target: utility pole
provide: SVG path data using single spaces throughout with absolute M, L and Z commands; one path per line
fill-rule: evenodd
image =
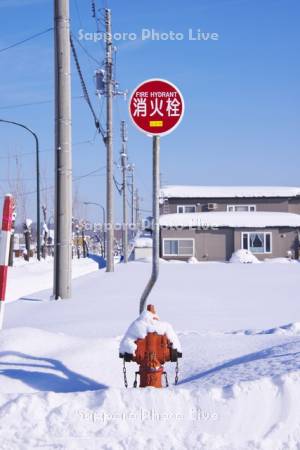
M 87 258 L 87 254 L 88 252 L 86 239 L 85 232 L 85 223 L 83 223 L 81 227 L 81 231 L 82 247 L 83 258 Z
M 139 192 L 137 188 L 135 190 L 135 220 L 136 228 L 138 231 L 139 226 L 139 222 L 140 216 L 139 218 L 140 212 L 140 203 Z
M 26 261 L 29 261 L 31 256 L 31 245 L 30 245 L 32 233 L 31 235 L 31 220 L 27 219 L 26 219 L 23 225 L 23 229 L 25 244 L 26 251 L 25 258 Z
M 43 221 L 44 219 L 43 226 L 43 239 L 42 252 L 42 256 L 45 260 L 46 259 L 47 253 L 47 242 L 48 236 L 47 217 L 47 208 L 44 204 L 42 207 L 43 215 Z
M 114 206 L 113 197 L 114 193 L 113 182 L 113 143 L 112 145 L 113 125 L 113 101 L 114 89 L 112 77 L 112 69 L 113 65 L 112 52 L 112 40 L 111 17 L 111 9 L 105 9 L 106 48 L 105 70 L 106 84 L 106 117 L 107 123 L 106 129 L 107 170 L 107 197 L 106 201 L 107 221 L 107 257 L 106 272 L 114 272 L 114 223 L 113 210 Z
M 122 176 L 123 203 L 123 215 L 122 238 L 124 263 L 128 263 L 128 225 L 127 202 L 127 139 L 128 141 L 127 133 L 127 129 L 125 121 L 121 121 L 121 133 L 122 145 L 121 154 Z
M 131 226 L 135 225 L 135 176 L 134 171 L 135 173 L 135 167 L 133 163 L 130 167 L 131 173 Z
M 70 33 L 69 0 L 54 0 L 54 26 L 55 48 L 55 232 L 54 255 L 54 299 L 63 299 L 71 297 L 72 245 L 72 158 L 71 135 L 71 93 L 70 60 Z
M 107 155 L 106 160 L 107 171 L 106 174 L 106 224 L 105 224 L 107 240 L 106 261 L 106 272 L 114 272 L 114 240 L 115 235 L 114 230 L 114 178 L 113 169 L 114 165 L 113 156 L 113 97 L 117 95 L 123 95 L 126 99 L 127 91 L 122 92 L 118 90 L 118 84 L 113 77 L 113 52 L 117 51 L 113 48 L 111 17 L 111 9 L 105 8 L 105 46 L 106 54 L 104 64 L 104 68 L 99 69 L 95 72 L 96 86 L 96 92 L 98 96 L 106 95 L 106 128 L 105 133 L 102 133 L 106 148 Z M 96 10 L 93 2 L 93 15 L 96 16 Z

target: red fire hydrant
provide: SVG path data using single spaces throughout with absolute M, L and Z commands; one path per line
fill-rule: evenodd
M 153 305 L 148 305 L 145 319 L 154 320 L 158 321 L 157 331 L 148 332 L 144 338 L 139 337 L 134 340 L 135 336 L 131 334 L 130 327 L 122 342 L 128 345 L 132 340 L 136 347 L 135 352 L 121 351 L 124 344 L 121 343 L 120 356 L 124 361 L 124 376 L 125 386 L 127 387 L 127 380 L 125 362 L 135 361 L 140 367 L 136 373 L 134 387 L 137 387 L 137 375 L 140 375 L 140 387 L 151 387 L 162 388 L 162 376 L 165 375 L 166 381 L 166 386 L 168 386 L 167 374 L 164 370 L 164 364 L 169 361 L 177 363 L 175 383 L 178 381 L 178 358 L 182 358 L 182 353 L 176 348 L 174 348 L 174 344 L 169 338 L 166 333 L 160 335 L 161 329 L 160 324 Z M 139 321 L 143 326 L 143 316 L 133 323 L 133 329 L 138 329 Z

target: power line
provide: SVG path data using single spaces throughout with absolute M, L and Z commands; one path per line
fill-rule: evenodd
M 115 186 L 117 190 L 120 195 L 122 194 L 122 187 L 119 187 L 123 185 L 117 181 L 114 175 L 113 179 Z
M 8 109 L 12 109 L 22 107 L 32 106 L 37 105 L 45 104 L 49 104 L 54 102 L 54 99 L 50 99 L 48 100 L 44 100 L 31 102 L 18 104 L 8 105 L 4 106 L 0 106 L 0 110 Z M 81 95 L 79 96 L 73 96 L 72 99 L 75 100 L 85 98 Z
M 95 174 L 107 168 L 105 167 L 107 166 L 103 166 L 90 172 L 86 174 L 80 176 L 74 177 L 72 181 L 75 182 L 81 181 L 80 180 L 91 176 L 95 176 Z M 36 194 L 36 190 L 32 191 L 30 191 L 22 194 L 22 196 L 27 196 L 31 195 Z M 54 188 L 54 186 L 49 186 L 51 187 L 47 187 L 40 189 L 41 193 L 43 191 L 53 190 Z M 98 175 L 101 176 L 101 174 Z
M 10 46 L 0 49 L 0 53 L 1 53 L 8 50 L 23 44 L 38 37 L 47 33 L 53 30 L 53 27 L 52 27 L 43 31 L 30 36 L 29 37 L 15 43 L 10 45 Z
M 104 12 L 105 8 L 97 8 L 96 1 L 97 0 L 91 0 L 91 4 L 92 18 L 95 20 L 97 28 L 97 32 L 101 31 L 99 26 L 102 22 L 102 25 L 105 25 L 105 20 L 103 12 Z M 100 12 L 101 10 L 102 16 L 101 18 L 101 14 L 97 15 L 97 12 Z
M 84 52 L 91 60 L 97 64 L 97 66 L 101 66 L 103 64 L 98 60 L 92 55 L 89 52 L 80 41 L 80 40 L 73 35 L 73 37 Z
M 106 139 L 104 131 L 97 117 L 89 96 L 85 81 L 84 80 L 82 72 L 77 55 L 77 54 L 73 41 L 71 34 L 70 37 L 70 41 L 72 52 L 74 59 L 77 71 L 79 76 L 84 97 L 93 116 L 94 120 L 95 126 L 99 133 L 101 134 L 104 141 L 104 143 Z
M 27 152 L 25 153 L 15 154 L 4 156 L 0 156 L 0 160 L 8 159 L 8 160 L 16 157 L 19 158 L 26 156 L 34 155 L 37 153 L 35 152 Z M 82 141 L 73 143 L 72 146 L 77 146 L 87 144 L 94 145 L 94 141 L 90 140 L 85 140 L 87 141 Z M 47 148 L 49 149 L 40 150 L 39 152 L 41 153 L 54 152 L 54 148 Z
M 92 61 L 97 64 L 97 67 L 102 64 L 90 53 L 89 52 L 81 42 L 75 35 L 73 35 L 73 39 L 75 39 L 81 48 L 89 59 L 90 70 L 91 69 L 92 71 L 91 62 Z M 81 29 L 85 28 L 84 27 L 80 12 L 80 9 L 78 4 L 78 0 L 74 0 L 77 14 L 79 22 Z
M 73 178 L 73 181 L 77 181 L 81 179 L 89 177 L 93 175 L 94 175 L 94 174 L 106 169 L 106 166 L 103 166 L 90 172 L 86 174 Z

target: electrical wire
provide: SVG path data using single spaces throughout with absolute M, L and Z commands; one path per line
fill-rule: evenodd
M 74 183 L 79 181 L 85 178 L 92 177 L 90 176 L 95 176 L 95 174 L 107 168 L 105 167 L 107 166 L 103 166 L 90 172 L 86 174 L 79 176 L 73 178 L 72 180 Z M 37 193 L 36 189 L 22 194 L 23 196 L 27 196 L 32 195 Z M 52 190 L 56 187 L 54 186 L 48 186 L 50 187 L 42 188 L 41 187 L 40 192 L 49 191 L 47 190 Z M 98 176 L 103 176 L 103 174 L 99 174 Z
M 74 34 L 73 35 L 73 39 L 76 39 L 77 43 L 79 44 L 81 48 L 85 53 L 85 55 L 89 58 L 88 60 L 90 72 L 92 73 L 94 69 L 91 64 L 91 62 L 95 63 L 95 61 L 98 67 L 99 63 L 88 51 L 80 41 L 80 40 L 76 38 Z M 75 3 L 76 11 L 78 18 L 79 24 L 81 29 L 84 29 L 83 21 L 82 21 L 78 0 L 73 0 Z
M 35 155 L 36 153 L 36 151 L 32 151 L 34 152 L 29 152 L 17 154 L 10 155 L 4 156 L 0 156 L 0 160 L 8 159 L 8 160 L 13 158 L 16 157 L 20 158 L 26 156 Z M 73 143 L 72 145 L 73 147 L 76 146 L 87 144 L 94 145 L 94 140 L 85 140 L 87 141 L 82 141 Z M 54 148 L 47 148 L 49 149 L 39 150 L 39 154 L 40 153 L 54 152 Z
M 98 60 L 92 55 L 89 52 L 84 46 L 81 42 L 77 37 L 73 35 L 72 37 L 73 37 L 84 52 L 91 60 L 97 64 L 97 66 L 102 66 L 102 63 Z
M 22 107 L 32 106 L 37 105 L 45 104 L 49 104 L 54 102 L 54 100 L 41 100 L 43 101 L 38 101 L 26 103 L 10 105 L 2 106 L 0 106 L 0 110 L 11 109 Z M 82 95 L 80 96 L 72 96 L 72 100 L 76 100 L 84 98 Z
M 123 188 L 124 187 L 119 187 L 123 185 L 117 181 L 114 175 L 113 179 L 115 186 L 120 196 L 122 194 Z
M 79 76 L 84 97 L 92 114 L 94 121 L 95 126 L 98 131 L 101 135 L 104 142 L 106 141 L 106 137 L 103 129 L 92 105 L 84 79 L 77 55 L 77 54 L 73 41 L 71 34 L 70 36 L 70 41 L 72 52 L 74 59 L 77 71 Z
M 53 27 L 52 27 L 40 32 L 35 34 L 15 43 L 8 46 L 4 48 L 0 49 L 0 53 L 16 47 L 25 43 L 36 38 L 49 32 L 53 30 Z
M 90 177 L 91 176 L 107 168 L 105 167 L 107 166 L 103 166 L 90 172 L 86 174 L 79 176 L 73 178 L 73 181 L 78 181 L 84 178 Z

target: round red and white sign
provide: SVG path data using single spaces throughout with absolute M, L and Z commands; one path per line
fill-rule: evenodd
M 182 95 L 178 88 L 167 80 L 159 79 L 150 79 L 140 84 L 133 92 L 130 98 L 129 107 L 129 113 L 135 125 L 142 131 L 149 135 L 164 135 L 169 133 L 177 127 L 182 119 L 184 114 L 184 100 Z

